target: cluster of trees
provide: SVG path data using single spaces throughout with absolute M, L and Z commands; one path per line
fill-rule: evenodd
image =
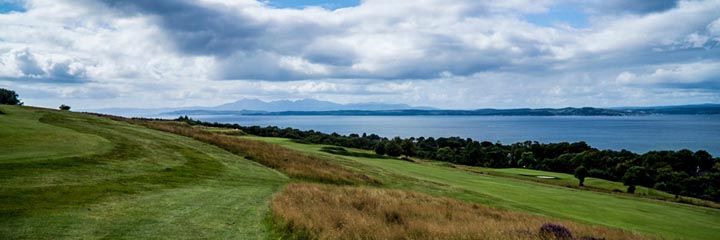
M 21 105 L 24 103 L 22 102 L 21 102 L 17 93 L 11 90 L 0 88 L 0 104 L 13 105 Z
M 193 120 L 185 116 L 177 119 L 192 124 L 200 124 L 208 126 L 240 129 L 249 134 L 261 136 L 290 138 L 303 142 L 373 150 L 378 154 L 392 156 L 413 156 L 464 165 L 498 168 L 525 168 L 574 174 L 582 183 L 586 177 L 591 177 L 624 182 L 628 187 L 628 192 L 634 192 L 636 186 L 643 186 L 669 192 L 675 194 L 720 201 L 720 158 L 714 158 L 707 152 L 702 150 L 694 152 L 689 150 L 669 151 L 652 151 L 641 155 L 625 150 L 617 151 L 596 149 L 583 142 L 540 143 L 535 141 L 529 141 L 510 144 L 502 144 L 498 142 L 478 141 L 469 138 L 451 137 L 432 138 L 434 137 L 404 138 L 397 137 L 390 139 L 373 134 L 360 134 L 341 135 L 336 133 L 328 134 L 311 130 L 306 131 L 290 128 L 266 127 L 252 126 L 248 127 L 235 124 L 209 123 Z

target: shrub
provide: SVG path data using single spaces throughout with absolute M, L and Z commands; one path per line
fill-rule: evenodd
M 70 106 L 63 104 L 62 103 L 59 107 L 59 109 L 64 111 L 68 111 L 72 108 Z

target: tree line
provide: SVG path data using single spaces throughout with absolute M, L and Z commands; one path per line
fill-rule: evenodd
M 497 168 L 524 168 L 573 174 L 579 179 L 581 184 L 585 177 L 591 177 L 622 182 L 628 187 L 627 191 L 633 193 L 637 186 L 643 186 L 668 192 L 677 195 L 682 195 L 716 201 L 720 201 L 720 158 L 715 158 L 705 150 L 694 151 L 685 149 L 677 151 L 651 151 L 640 155 L 626 150 L 600 150 L 582 142 L 541 143 L 536 141 L 528 141 L 509 144 L 503 144 L 499 142 L 478 141 L 470 138 L 450 137 L 387 138 L 374 134 L 356 134 L 342 135 L 335 133 L 328 134 L 312 130 L 305 131 L 292 128 L 249 126 L 242 126 L 238 124 L 211 123 L 194 120 L 185 116 L 175 119 L 194 125 L 200 124 L 207 126 L 239 129 L 249 134 L 267 137 L 278 137 L 294 139 L 301 142 L 374 150 L 376 154 L 396 157 L 405 156 L 422 158 L 464 165 Z

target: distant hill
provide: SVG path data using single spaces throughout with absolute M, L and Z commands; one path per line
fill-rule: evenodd
M 617 110 L 623 110 L 628 111 L 639 114 L 657 114 L 680 115 L 711 115 L 720 114 L 720 104 L 697 104 L 695 105 L 666 106 L 648 107 L 637 107 L 621 108 L 617 108 Z
M 720 104 L 704 104 L 702 105 L 666 106 L 657 107 L 629 108 L 594 108 L 590 107 L 576 108 L 545 108 L 533 109 L 529 108 L 509 109 L 494 109 L 458 110 L 420 109 L 367 110 L 350 110 L 346 109 L 342 110 L 318 111 L 251 111 L 245 110 L 241 111 L 223 110 L 183 110 L 164 113 L 168 115 L 269 115 L 278 116 L 283 115 L 287 116 L 298 115 L 355 116 L 623 116 L 646 115 L 709 115 L 720 114 Z
M 577 108 L 542 108 L 494 109 L 490 108 L 471 110 L 446 110 L 427 107 L 419 107 L 401 104 L 366 103 L 344 104 L 311 99 L 274 101 L 268 102 L 255 99 L 245 99 L 213 107 L 157 108 L 153 109 L 119 108 L 93 109 L 84 111 L 126 116 L 156 117 L 161 116 L 194 115 L 327 115 L 350 116 L 398 116 L 421 115 L 454 115 L 477 116 L 621 116 L 644 115 L 711 115 L 720 114 L 720 104 L 706 104 L 667 106 L 638 107 L 598 108 L 589 107 Z
M 436 108 L 426 107 L 417 107 L 404 104 L 368 103 L 361 103 L 343 104 L 327 101 L 311 99 L 269 101 L 269 102 L 256 99 L 243 99 L 241 100 L 216 106 L 204 107 L 200 106 L 196 107 L 160 108 L 113 108 L 91 109 L 83 109 L 80 111 L 92 112 L 131 117 L 154 117 L 164 115 L 232 115 L 252 113 L 265 112 L 300 111 L 328 111 L 351 110 L 364 110 L 369 111 L 390 110 L 413 109 L 431 110 Z
M 245 99 L 210 108 L 207 110 L 232 110 L 236 111 L 243 110 L 264 111 L 269 112 L 294 111 L 325 111 L 348 110 L 369 110 L 373 111 L 378 110 L 420 109 L 433 109 L 426 107 L 414 107 L 409 105 L 403 104 L 366 103 L 344 104 L 337 103 L 312 99 L 292 100 L 284 100 L 267 102 L 255 99 Z
M 327 111 L 295 111 L 273 112 L 264 112 L 248 113 L 243 115 L 333 115 L 388 116 L 401 116 L 424 115 L 469 116 L 619 116 L 632 115 L 632 113 L 624 110 L 616 110 L 585 107 L 587 108 L 569 108 L 553 109 L 549 108 L 537 109 L 489 109 L 467 110 L 428 110 L 416 109 L 394 110 L 381 110 L 373 111 L 351 110 Z

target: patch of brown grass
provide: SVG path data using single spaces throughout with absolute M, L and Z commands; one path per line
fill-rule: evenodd
M 596 226 L 591 226 L 532 215 L 489 208 L 445 198 L 439 198 L 413 192 L 362 187 L 345 187 L 317 184 L 297 183 L 289 185 L 271 201 L 271 205 L 273 220 L 278 230 L 282 232 L 284 238 L 295 239 L 547 239 L 539 235 L 539 230 L 542 225 L 548 223 L 559 224 L 569 229 L 575 238 L 594 237 L 598 239 L 648 239 L 645 237 L 619 230 Z
M 274 144 L 261 141 L 240 138 L 221 133 L 211 132 L 196 128 L 184 123 L 172 121 L 154 121 L 138 119 L 130 119 L 116 116 L 100 115 L 116 120 L 128 122 L 154 129 L 168 132 L 192 138 L 207 143 L 212 144 L 231 152 L 240 155 L 264 165 L 281 171 L 292 177 L 314 181 L 344 184 L 355 184 L 359 183 L 370 184 L 379 184 L 377 180 L 364 174 L 353 171 L 334 164 L 327 160 L 306 154 Z

